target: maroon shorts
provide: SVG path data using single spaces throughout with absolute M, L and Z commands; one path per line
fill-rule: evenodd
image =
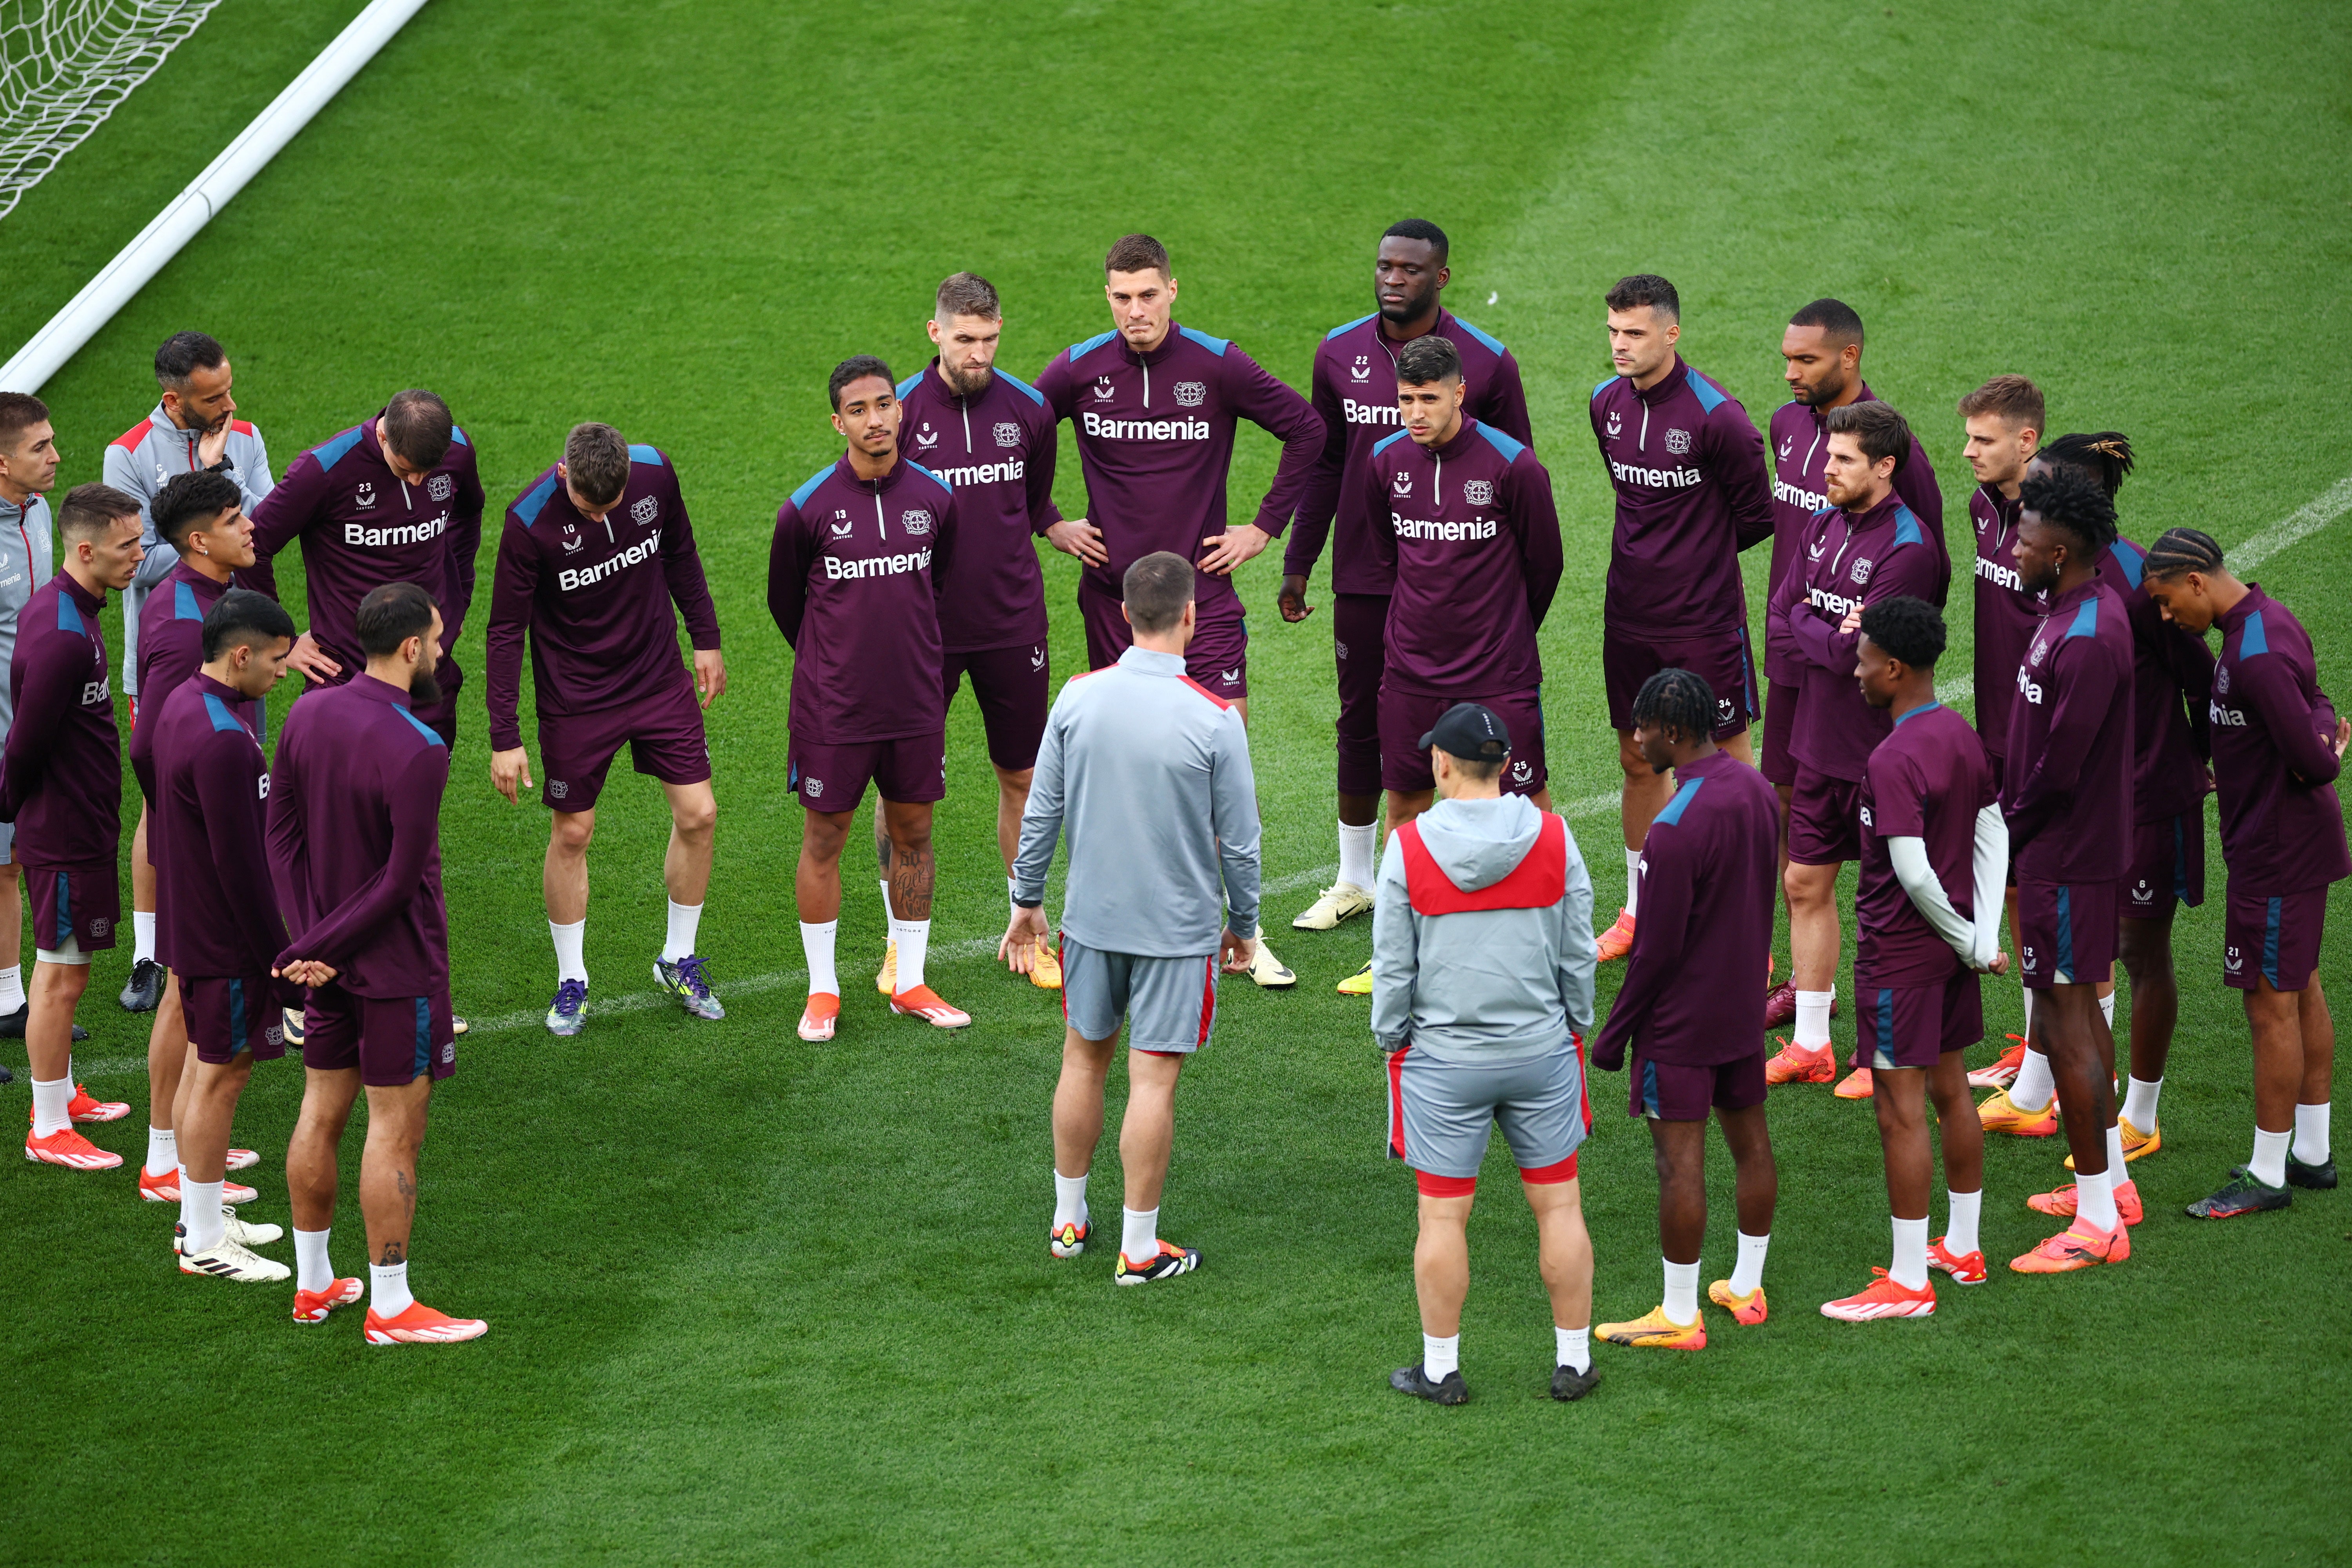
M 2026 989 L 2046 989 L 2060 984 L 2092 984 L 2110 979 L 2118 942 L 2118 896 L 2115 883 L 2060 884 L 2020 880 L 2018 914 L 2021 983 Z
M 2168 918 L 2174 900 L 2192 908 L 2200 906 L 2205 898 L 2205 831 L 2201 811 L 2135 825 L 2131 863 L 2122 883 L 2121 916 L 2146 920 Z
M 267 973 L 243 977 L 175 976 L 184 1009 L 185 1033 L 202 1062 L 227 1066 L 237 1053 L 249 1051 L 255 1062 L 283 1058 L 286 1047 L 281 1008 L 274 982 Z
M 691 685 L 681 680 L 668 692 L 638 703 L 575 715 L 541 715 L 539 724 L 543 803 L 557 812 L 584 812 L 594 807 L 611 764 L 624 742 L 629 747 L 635 771 L 670 784 L 688 784 L 711 780 L 712 770 L 699 702 Z
M 1622 733 L 1633 730 L 1632 712 L 1640 687 L 1663 668 L 1687 668 L 1707 682 L 1717 700 L 1715 739 L 1721 741 L 1744 732 L 1758 718 L 1756 674 L 1744 620 L 1741 626 L 1706 637 L 1651 639 L 1605 628 L 1602 649 L 1603 673 L 1612 727 Z
M 838 744 L 790 740 L 787 789 L 798 792 L 806 809 L 825 813 L 850 812 L 860 803 L 869 782 L 884 800 L 906 804 L 934 803 L 945 795 L 945 736 L 943 729 L 925 735 Z
M 1767 1096 L 1764 1053 L 1760 1049 L 1732 1061 L 1699 1066 L 1661 1063 L 1645 1058 L 1636 1048 L 1628 1063 L 1632 1091 L 1630 1114 L 1653 1120 L 1679 1121 L 1706 1121 L 1710 1109 L 1730 1110 L 1763 1104 Z
M 2298 992 L 2306 988 L 2319 961 L 2328 891 L 2324 887 L 2280 896 L 2253 895 L 2229 889 L 2225 894 L 2226 915 L 2223 978 L 2226 985 L 2242 990 L 2255 990 L 2257 976 L 2276 992 Z
M 29 900 L 37 950 L 61 951 L 70 942 L 85 953 L 113 948 L 120 917 L 119 873 L 114 858 L 100 862 L 61 866 L 23 863 L 21 876 Z
M 988 650 L 945 654 L 942 666 L 943 698 L 951 704 L 962 679 L 968 674 L 982 718 L 988 755 L 993 766 L 1010 772 L 1024 771 L 1034 766 L 1050 706 L 1050 658 L 1043 642 Z
M 449 998 L 446 986 L 433 995 L 393 998 L 360 997 L 332 984 L 312 990 L 305 1013 L 303 1058 L 306 1068 L 327 1071 L 359 1068 L 364 1086 L 401 1087 L 428 1074 L 435 1081 L 450 1076 L 455 1070 L 455 1046 Z
M 1220 618 L 1201 617 L 1186 654 L 1187 677 L 1221 700 L 1240 700 L 1247 698 L 1247 624 L 1237 605 L 1229 605 L 1212 613 Z M 1082 575 L 1076 595 L 1087 647 L 1089 668 L 1099 669 L 1114 663 L 1132 643 L 1132 632 L 1124 616 L 1121 600 L 1116 594 L 1094 587 L 1089 576 Z
M 1772 679 L 1767 688 L 1759 771 L 1767 781 L 1780 787 L 1794 784 L 1799 766 L 1791 752 L 1796 712 L 1801 688 L 1795 684 Z
M 1380 689 L 1385 672 L 1385 625 L 1391 602 L 1388 595 L 1333 594 L 1331 608 L 1339 711 L 1337 725 L 1337 790 L 1344 795 L 1372 795 L 1381 789 L 1381 743 L 1380 720 Z
M 1861 782 L 1837 779 L 1800 764 L 1792 789 L 1787 827 L 1788 852 L 1790 862 L 1811 866 L 1832 865 L 1860 858 L 1860 811 Z
M 1983 1040 L 1984 1029 L 1979 977 L 1974 971 L 1959 970 L 1940 984 L 1888 987 L 1870 986 L 1856 980 L 1856 1046 L 1850 1066 L 1879 1068 L 1933 1068 L 1942 1054 L 1967 1049 Z
M 1548 779 L 1540 688 L 1502 694 L 1454 694 L 1438 697 L 1384 686 L 1379 697 L 1381 744 L 1381 785 L 1397 793 L 1428 792 L 1435 788 L 1429 752 L 1418 743 L 1448 709 L 1462 701 L 1475 701 L 1490 709 L 1500 718 L 1512 739 L 1513 750 L 1500 779 L 1505 792 L 1530 795 L 1545 789 Z

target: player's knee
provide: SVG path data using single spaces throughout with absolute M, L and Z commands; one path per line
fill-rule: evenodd
M 716 812 L 715 796 L 706 795 L 699 797 L 674 803 L 672 808 L 674 828 L 683 837 L 690 838 L 707 837 L 715 831 Z
M 591 813 L 563 813 L 555 815 L 551 829 L 552 841 L 561 853 L 576 856 L 585 852 L 593 839 L 594 829 L 594 819 Z
M 1632 731 L 1621 731 L 1618 736 L 1620 742 L 1619 761 L 1621 768 L 1628 779 L 1638 783 L 1658 777 L 1654 770 L 1641 752 Z

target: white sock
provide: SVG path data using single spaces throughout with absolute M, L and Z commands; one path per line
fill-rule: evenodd
M 2312 1105 L 2298 1104 L 2295 1109 L 2293 1154 L 2298 1162 L 2310 1165 L 2325 1164 L 2330 1156 L 2329 1129 L 2330 1103 Z
M 197 1183 L 183 1175 L 181 1179 L 185 1239 L 184 1245 L 187 1252 L 200 1252 L 220 1245 L 226 1235 L 222 1194 L 226 1182 Z
M 329 1240 L 331 1230 L 306 1231 L 297 1228 L 293 1232 L 297 1266 L 297 1286 L 299 1290 L 321 1292 L 332 1286 L 334 1277 L 329 1258 Z
M 1568 1367 L 1580 1374 L 1590 1370 L 1590 1328 L 1579 1329 L 1559 1328 L 1556 1324 L 1556 1364 Z
M 1738 1247 L 1736 1265 L 1729 1282 L 1734 1293 L 1744 1297 L 1759 1287 L 1769 1243 L 1769 1236 L 1753 1237 L 1741 1232 L 1737 1235 Z
M 1817 992 L 1799 990 L 1796 994 L 1795 1046 L 1809 1049 L 1819 1049 L 1831 1044 L 1830 1016 L 1835 994 L 1833 984 L 1830 989 Z
M 2110 1171 L 2093 1175 L 2077 1173 L 2077 1212 L 2085 1224 L 2105 1230 L 2113 1230 L 2119 1222 L 2113 1191 L 2114 1173 Z
M 662 957 L 665 962 L 675 963 L 695 954 L 699 920 L 704 907 L 700 904 L 688 906 L 670 900 L 667 903 L 667 934 Z
M 377 1316 L 384 1318 L 395 1317 L 405 1310 L 414 1301 L 409 1287 L 407 1276 L 408 1263 L 404 1262 L 387 1266 L 371 1265 L 370 1305 Z
M 925 971 L 930 921 L 902 921 L 893 918 L 889 923 L 889 936 L 897 945 L 896 990 L 901 994 L 926 984 Z
M 154 960 L 157 915 L 155 911 L 142 911 L 134 910 L 131 914 L 134 932 L 133 963 Z
M 144 1173 L 151 1177 L 161 1177 L 171 1173 L 178 1165 L 175 1130 L 160 1129 L 151 1125 L 147 1131 L 147 1152 L 144 1165 Z
M 52 1082 L 32 1081 L 33 1111 L 33 1135 L 37 1138 L 48 1137 L 70 1125 L 69 1108 L 72 1096 L 72 1079 L 68 1077 Z
M 2034 1038 L 2032 1026 L 2034 1009 L 2032 990 L 2021 988 L 2023 1025 L 2023 1036 L 2030 1047 Z
M 839 995 L 840 990 L 835 970 L 835 944 L 838 920 L 818 923 L 800 922 L 799 927 L 809 979 L 809 990 L 813 994 L 821 993 Z
M 0 1013 L 9 1013 L 26 1006 L 26 998 L 24 989 L 21 964 L 0 970 Z
M 2048 1106 L 2054 1091 L 2054 1081 L 2047 1055 L 2028 1046 L 2017 1076 L 2008 1091 L 2011 1103 L 2023 1112 L 2037 1112 Z
M 1441 1337 L 1424 1333 L 1423 1337 L 1424 1347 L 1423 1370 L 1428 1381 L 1438 1384 L 1458 1369 L 1459 1334 Z
M 1082 1174 L 1073 1177 L 1062 1175 L 1056 1168 L 1054 1173 L 1055 1205 L 1053 1223 L 1055 1229 L 1067 1223 L 1087 1224 L 1090 1215 L 1085 1197 L 1088 1176 Z
M 1925 1216 L 1916 1219 L 1893 1218 L 1893 1253 L 1889 1277 L 1897 1284 L 1913 1290 L 1924 1289 L 1927 1283 L 1927 1249 L 1928 1221 Z
M 584 917 L 580 921 L 565 924 L 550 921 L 549 926 L 557 962 L 559 981 L 574 980 L 585 984 L 589 978 L 584 961 Z
M 1980 1190 L 1969 1193 L 1948 1192 L 1949 1219 L 1944 1243 L 1947 1250 L 1956 1257 L 1965 1258 L 1968 1254 L 1980 1250 L 1978 1235 L 1982 1194 Z
M 2112 1034 L 2116 1005 L 2116 994 L 2112 991 L 2097 999 L 2105 1021 Z
M 2127 1172 L 2123 1151 L 2119 1125 L 2110 1125 L 2105 1131 L 2107 1155 L 2107 1167 L 2114 1186 L 2119 1187 L 2129 1184 L 2132 1179 Z
M 2127 1079 L 2126 1101 L 2120 1115 L 2143 1133 L 2154 1131 L 2158 1125 L 2157 1116 L 2161 1080 L 2147 1081 L 2132 1077 Z
M 885 877 L 877 879 L 887 920 L 895 919 L 895 912 L 891 901 L 888 878 Z
M 1626 848 L 1624 852 L 1627 878 L 1627 890 L 1623 906 L 1625 912 L 1630 915 L 1637 915 L 1640 868 L 1642 850 L 1638 848 Z
M 1139 1211 L 1123 1208 L 1122 1253 L 1130 1263 L 1147 1263 L 1158 1257 L 1159 1249 L 1156 1229 L 1160 1210 Z
M 184 1234 L 191 1235 L 196 1234 L 193 1222 L 193 1211 L 188 1201 L 189 1188 L 184 1166 L 179 1173 L 179 1185 L 180 1200 L 176 1215 L 179 1225 L 184 1228 Z
M 2250 1174 L 2257 1181 L 2273 1187 L 2283 1186 L 2285 1183 L 2284 1164 L 2293 1133 L 2287 1131 L 2273 1132 L 2258 1128 L 2255 1132 L 2252 1155 L 2250 1163 Z
M 1687 1325 L 1698 1319 L 1697 1280 L 1700 1263 L 1677 1264 L 1670 1260 L 1664 1260 L 1664 1310 L 1666 1317 L 1677 1325 Z
M 1353 826 L 1341 822 L 1338 827 L 1339 856 L 1338 880 L 1369 892 L 1375 879 L 1374 851 L 1378 829 L 1375 824 Z

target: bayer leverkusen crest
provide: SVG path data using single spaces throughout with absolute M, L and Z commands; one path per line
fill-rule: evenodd
M 1205 383 L 1195 381 L 1182 381 L 1175 384 L 1173 390 L 1174 399 L 1181 407 L 1199 407 L 1204 403 L 1207 390 Z
M 1462 488 L 1465 503 L 1476 507 L 1483 507 L 1491 504 L 1493 498 L 1493 484 L 1486 480 L 1466 480 Z
M 631 506 L 630 512 L 632 517 L 639 525 L 652 525 L 658 514 L 658 501 L 656 497 L 649 495 L 641 498 Z

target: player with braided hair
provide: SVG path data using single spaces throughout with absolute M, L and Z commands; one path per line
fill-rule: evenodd
M 2312 642 L 2297 619 L 2257 584 L 2242 582 L 2227 570 L 2215 541 L 2194 529 L 2174 529 L 2147 552 L 2144 583 L 2166 618 L 2193 636 L 2218 626 L 2222 638 L 2207 705 L 2222 847 L 2228 870 L 2223 981 L 2242 994 L 2252 1045 L 2256 1126 L 2252 1157 L 2221 1189 L 2188 1208 L 2197 1217 L 2222 1218 L 2288 1205 L 2290 1186 L 2333 1188 L 2338 1181 L 2327 1145 L 2335 1031 L 2316 970 L 2329 884 L 2352 873 L 2336 779 L 2352 731 L 2317 685 Z
M 1629 1346 L 1696 1351 L 1706 1343 L 1696 1288 L 1707 1211 L 1704 1163 L 1706 1118 L 1712 1108 L 1735 1161 L 1738 1246 L 1733 1276 L 1711 1285 L 1708 1297 L 1743 1325 L 1764 1322 L 1768 1309 L 1760 1283 L 1777 1193 L 1777 1175 L 1764 1112 L 1763 980 L 1773 921 L 1780 827 L 1777 791 L 1759 773 L 1715 743 L 1718 698 L 1710 683 L 1694 672 L 1668 666 L 1646 679 L 1632 703 L 1633 740 L 1656 773 L 1674 773 L 1674 793 L 1649 829 L 1637 869 L 1642 906 L 1618 998 L 1591 1050 L 1591 1061 L 1606 1070 L 1629 1070 L 1632 1113 L 1648 1118 L 1659 1176 L 1664 1301 L 1640 1320 L 1600 1325 L 1599 1338 Z
M 2117 884 L 2130 860 L 2134 747 L 2131 633 L 2122 598 L 2098 574 L 2098 562 L 2116 539 L 2115 509 L 2098 483 L 2070 465 L 2025 479 L 2013 557 L 2025 592 L 2046 595 L 2046 608 L 2018 671 L 2001 795 L 2019 886 L 2020 960 L 2023 984 L 2034 993 L 2035 1032 L 2047 1055 L 2077 1173 L 2076 1185 L 2035 1200 L 2036 1208 L 2073 1215 L 2069 1227 L 2011 1263 L 2019 1273 L 2054 1273 L 2124 1260 L 2131 1253 L 2126 1226 L 2140 1218 L 2139 1198 L 2128 1180 L 2116 1185 L 2124 1166 L 2112 1091 L 2113 1039 L 2097 1005 L 2095 982 L 2110 974 L 2117 939 Z

